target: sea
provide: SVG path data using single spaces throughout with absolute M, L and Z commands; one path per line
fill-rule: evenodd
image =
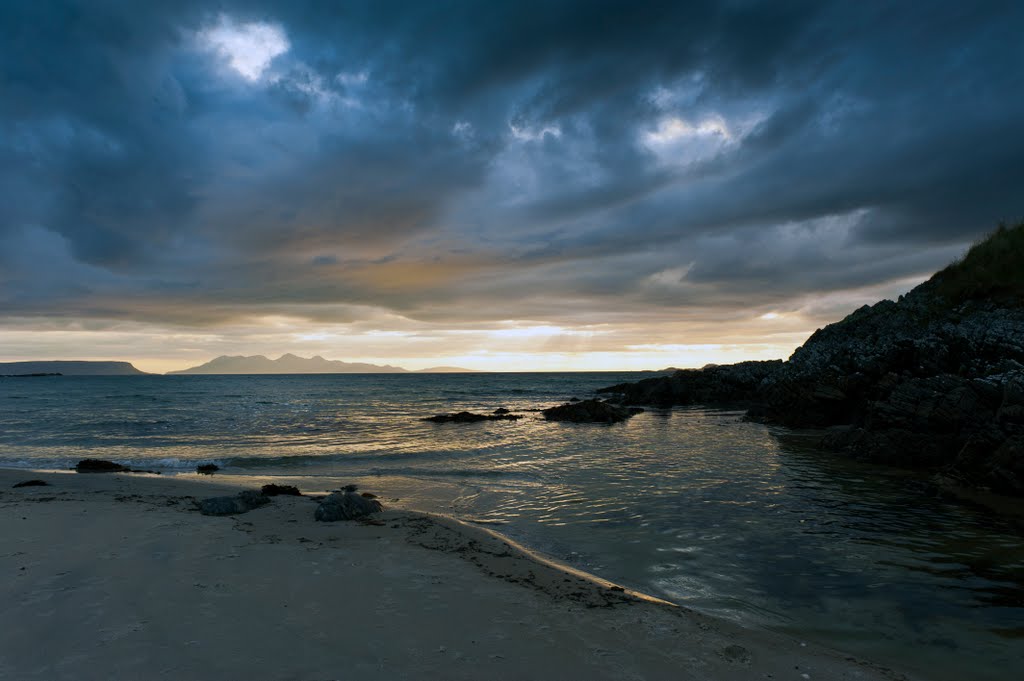
M 1024 670 L 1024 527 L 1020 518 L 937 497 L 917 478 L 895 470 L 860 464 L 815 449 L 806 435 L 743 420 L 743 412 L 702 408 L 649 409 L 621 425 L 547 423 L 537 410 L 576 398 L 590 398 L 598 387 L 649 377 L 649 373 L 339 374 L 335 375 L 47 377 L 0 379 L 0 466 L 33 469 L 66 469 L 82 458 L 104 458 L 171 475 L 192 476 L 199 463 L 216 463 L 225 477 L 273 476 L 316 492 L 354 483 L 393 504 L 452 515 L 494 529 L 554 559 L 621 584 L 709 614 L 784 633 L 935 679 L 1005 680 Z M 439 425 L 421 420 L 430 415 L 466 410 L 487 413 L 501 406 L 524 415 L 521 420 Z

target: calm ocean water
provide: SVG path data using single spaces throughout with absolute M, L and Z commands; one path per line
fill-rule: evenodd
M 99 457 L 172 472 L 188 472 L 201 462 L 218 462 L 227 475 L 270 475 L 296 478 L 308 489 L 325 489 L 350 481 L 413 506 L 500 525 L 499 530 L 549 555 L 610 579 L 707 612 L 782 631 L 878 660 L 920 670 L 935 679 L 1006 679 L 1024 667 L 1024 539 L 1011 522 L 976 508 L 946 503 L 927 496 L 912 480 L 786 443 L 786 432 L 742 421 L 742 413 L 701 409 L 650 410 L 621 425 L 607 426 L 548 423 L 531 411 L 523 421 L 436 425 L 419 418 L 457 410 L 534 409 L 589 395 L 598 387 L 645 376 L 637 373 L 407 375 L 62 377 L 0 380 L 0 466 L 66 468 L 83 457 Z

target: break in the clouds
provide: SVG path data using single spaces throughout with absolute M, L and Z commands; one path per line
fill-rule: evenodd
M 231 68 L 237 73 L 252 82 L 258 81 L 275 58 L 289 50 L 290 46 L 284 31 L 280 26 L 266 22 L 254 21 L 239 23 L 222 13 L 214 25 L 206 27 L 196 32 L 196 38 L 200 47 L 211 50 Z
M 858 3 L 840 2 L 188 2 L 14 2 L 0 6 L 0 319 L 5 339 L 0 357 L 118 357 L 160 368 L 190 364 L 227 351 L 284 352 L 429 364 L 460 362 L 482 368 L 634 367 L 784 355 L 814 328 L 875 297 L 903 292 L 1002 219 L 1021 218 L 1024 181 L 1024 8 L 1017 2 Z

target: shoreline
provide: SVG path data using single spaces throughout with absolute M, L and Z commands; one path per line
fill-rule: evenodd
M 810 643 L 704 615 L 622 587 L 535 553 L 494 531 L 450 517 L 391 506 L 368 522 L 315 523 L 310 498 L 276 496 L 269 505 L 238 516 L 206 517 L 194 510 L 193 500 L 252 487 L 230 479 L 136 474 L 83 474 L 0 468 L 0 505 L 7 519 L 0 568 L 6 575 L 0 646 L 0 676 L 15 678 L 237 678 L 254 674 L 273 679 L 333 679 L 361 672 L 387 673 L 398 678 L 462 678 L 887 679 L 918 679 Z M 43 478 L 49 486 L 12 488 L 16 482 Z

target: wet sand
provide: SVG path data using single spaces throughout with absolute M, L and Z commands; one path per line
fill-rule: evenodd
M 367 522 L 314 523 L 314 498 L 277 496 L 270 504 L 241 515 L 209 518 L 196 511 L 195 500 L 240 491 L 239 478 L 121 474 L 82 474 L 0 469 L 0 575 L 0 679 L 349 679 L 366 673 L 413 679 L 902 679 L 903 674 L 784 636 L 719 620 L 625 589 L 534 554 L 496 533 L 447 517 L 398 508 L 377 488 L 387 510 Z M 33 478 L 45 480 L 48 486 L 13 488 L 14 483 Z

